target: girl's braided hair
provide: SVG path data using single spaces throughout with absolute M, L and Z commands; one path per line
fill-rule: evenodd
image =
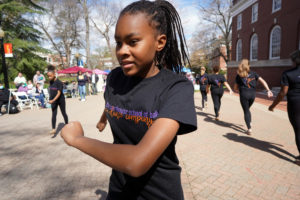
M 163 0 L 149 1 L 145 0 L 141 0 L 133 3 L 124 8 L 120 13 L 120 17 L 123 15 L 128 14 L 145 13 L 149 18 L 151 23 L 155 28 L 159 34 L 165 34 L 167 38 L 166 44 L 163 50 L 156 53 L 155 59 L 156 63 L 169 69 L 178 72 L 180 72 L 183 65 L 190 64 L 187 51 L 187 47 L 181 22 L 179 15 L 173 5 L 167 1 Z M 177 43 L 179 39 L 180 44 Z

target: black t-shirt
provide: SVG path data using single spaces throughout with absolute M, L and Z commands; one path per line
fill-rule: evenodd
M 212 85 L 211 86 L 211 91 L 213 91 L 215 89 L 219 89 L 223 90 L 224 81 L 225 83 L 226 81 L 226 80 L 224 76 L 225 75 L 215 74 L 211 74 L 213 75 L 209 75 L 208 78 L 208 84 Z
M 208 83 L 208 77 L 207 73 L 205 73 L 201 76 L 200 74 L 199 80 L 200 90 L 202 91 L 206 90 L 206 87 Z
M 176 120 L 181 124 L 177 134 L 184 134 L 196 130 L 197 126 L 196 116 L 194 102 L 194 90 L 191 82 L 184 77 L 166 69 L 161 69 L 159 73 L 152 77 L 144 79 L 125 76 L 120 66 L 114 70 L 108 75 L 106 89 L 104 94 L 106 115 L 110 124 L 114 139 L 114 144 L 138 144 L 154 121 L 158 118 L 168 118 Z M 108 199 L 116 199 L 120 200 L 124 199 L 136 200 L 148 199 L 183 200 L 183 193 L 181 185 L 180 176 L 181 169 L 175 151 L 177 135 L 171 143 L 147 173 L 139 178 L 135 178 L 115 170 L 113 170 L 110 179 Z
M 289 86 L 288 91 L 287 98 L 294 96 L 300 97 L 300 66 L 298 66 L 294 68 L 283 72 L 281 79 L 281 85 L 288 86 Z
M 257 85 L 257 82 L 260 76 L 257 73 L 253 72 L 249 72 L 247 77 L 245 77 L 243 78 L 238 75 L 236 77 L 235 82 L 239 87 L 240 91 L 243 90 L 255 90 Z
M 62 91 L 61 92 L 61 95 L 59 97 L 56 101 L 57 102 L 61 100 L 64 100 L 63 89 L 63 84 L 60 80 L 56 79 L 55 81 L 50 81 L 49 92 L 50 100 L 54 99 L 57 94 L 58 90 Z

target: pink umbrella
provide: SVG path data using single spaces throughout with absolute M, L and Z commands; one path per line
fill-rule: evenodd
M 56 73 L 63 74 L 74 74 L 78 72 L 79 71 L 83 72 L 87 72 L 92 73 L 92 70 L 76 66 L 71 67 L 66 69 L 60 70 Z
M 94 69 L 93 71 L 94 73 L 100 75 L 98 74 L 103 75 L 107 75 L 108 73 L 102 70 L 98 69 Z

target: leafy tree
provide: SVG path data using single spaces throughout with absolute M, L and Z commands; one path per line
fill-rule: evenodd
M 5 31 L 4 43 L 12 43 L 13 47 L 13 58 L 6 58 L 6 63 L 8 71 L 9 80 L 13 80 L 14 77 L 16 77 L 18 72 L 22 72 L 27 79 L 32 79 L 33 75 L 34 75 L 36 70 L 40 70 L 43 71 L 47 64 L 44 58 L 43 58 L 38 54 L 43 53 L 47 53 L 46 49 L 42 48 L 40 44 L 43 38 L 41 37 L 42 33 L 35 28 L 32 18 L 34 14 L 40 14 L 44 9 L 32 1 L 30 0 L 0 0 L 0 22 L 1 28 Z M 2 64 L 0 70 L 1 74 L 0 79 L 3 81 Z

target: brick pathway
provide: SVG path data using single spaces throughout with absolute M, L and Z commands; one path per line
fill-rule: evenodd
M 213 112 L 211 100 L 209 96 L 209 108 L 205 113 L 197 109 L 198 124 L 199 128 L 196 132 L 179 137 L 177 148 L 178 155 L 183 169 L 182 174 L 182 181 L 186 200 L 214 199 L 226 200 L 243 199 L 300 199 L 300 168 L 292 163 L 293 157 L 297 152 L 292 129 L 288 121 L 286 112 L 277 110 L 273 113 L 267 111 L 267 107 L 263 104 L 255 103 L 252 108 L 253 128 L 253 135 L 249 137 L 243 133 L 245 127 L 242 114 L 242 110 L 237 97 L 226 94 L 223 98 L 221 112 L 221 121 L 217 123 L 213 120 Z M 0 200 L 62 199 L 93 199 L 102 200 L 106 198 L 109 177 L 111 169 L 73 148 L 68 147 L 59 136 L 52 138 L 46 133 L 50 130 L 50 120 L 51 112 L 48 108 L 44 110 L 26 110 L 16 115 L 5 115 L 0 117 Z M 76 99 L 67 99 L 67 110 L 70 120 L 77 120 L 81 121 L 87 136 L 109 142 L 113 141 L 109 126 L 102 134 L 96 131 L 95 126 L 103 109 L 104 103 L 101 95 L 97 96 L 89 96 L 87 102 L 80 102 Z M 196 92 L 195 97 L 196 106 L 200 106 L 200 95 Z M 58 123 L 63 121 L 59 111 L 58 116 Z

